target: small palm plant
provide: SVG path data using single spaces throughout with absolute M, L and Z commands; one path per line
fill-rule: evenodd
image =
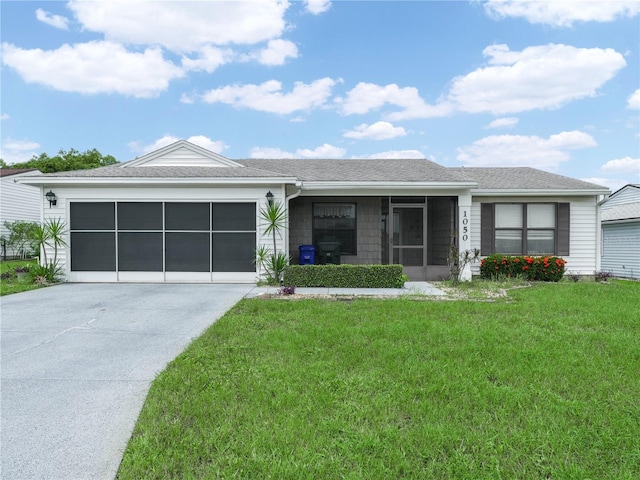
M 290 259 L 285 253 L 277 251 L 277 236 L 283 237 L 281 231 L 285 229 L 287 224 L 287 211 L 282 203 L 269 200 L 266 205 L 260 208 L 260 217 L 265 223 L 264 235 L 271 235 L 273 243 L 273 251 L 265 246 L 260 246 L 256 253 L 256 263 L 266 271 L 268 283 L 276 285 L 281 283 L 283 271 L 289 263 Z
M 66 233 L 66 224 L 59 218 L 48 219 L 40 225 L 36 225 L 32 233 L 34 242 L 42 253 L 42 260 L 39 265 L 32 269 L 32 274 L 35 276 L 45 277 L 48 282 L 54 282 L 61 272 L 57 257 L 59 248 L 67 246 L 64 236 Z M 52 247 L 54 251 L 53 261 L 49 261 L 47 254 L 47 247 Z

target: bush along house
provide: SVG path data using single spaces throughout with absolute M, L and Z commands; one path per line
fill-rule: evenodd
M 285 227 L 275 235 L 276 250 L 290 255 L 292 263 L 305 262 L 365 264 L 401 264 L 410 280 L 435 280 L 449 277 L 448 256 L 454 241 L 461 252 L 478 248 L 483 256 L 499 253 L 514 255 L 556 255 L 567 261 L 566 270 L 585 275 L 600 269 L 599 200 L 610 191 L 605 187 L 531 168 L 447 168 L 425 159 L 352 159 L 348 160 L 270 159 L 232 160 L 183 140 L 133 160 L 102 168 L 25 177 L 20 182 L 41 187 L 41 218 L 60 218 L 67 226 L 67 247 L 57 254 L 68 282 L 255 282 L 261 274 L 255 253 L 262 247 L 273 251 L 273 237 L 259 212 L 268 201 L 280 203 L 286 214 Z M 460 277 L 464 280 L 479 272 L 479 263 L 467 265 Z

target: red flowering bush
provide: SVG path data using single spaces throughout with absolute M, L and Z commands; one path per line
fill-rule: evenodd
M 530 281 L 559 281 L 564 275 L 566 261 L 560 257 L 554 256 L 544 256 L 538 257 L 526 256 L 512 256 L 499 254 L 495 254 L 485 258 L 481 261 L 480 270 L 481 278 L 492 279 L 500 277 L 523 277 Z

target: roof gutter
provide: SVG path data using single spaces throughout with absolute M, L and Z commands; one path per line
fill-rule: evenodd
M 577 196 L 606 195 L 611 191 L 604 189 L 569 189 L 565 190 L 555 189 L 529 189 L 525 190 L 519 189 L 476 189 L 471 191 L 472 196 Z
M 347 188 L 355 190 L 364 189 L 412 189 L 420 188 L 441 189 L 452 189 L 461 188 L 465 189 L 477 187 L 477 182 L 411 182 L 393 182 L 377 181 L 373 182 L 343 181 L 308 181 L 304 183 L 304 191 L 321 190 L 342 189 Z
M 39 176 L 26 178 L 16 179 L 17 183 L 33 185 L 78 185 L 97 184 L 106 186 L 125 185 L 161 185 L 166 186 L 170 185 L 174 186 L 187 185 L 215 185 L 222 184 L 226 185 L 231 184 L 237 185 L 248 184 L 272 184 L 276 183 L 291 184 L 295 184 L 298 180 L 294 177 L 168 177 L 164 178 L 142 177 L 65 177 Z

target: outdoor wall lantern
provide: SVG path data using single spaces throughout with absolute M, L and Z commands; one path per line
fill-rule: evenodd
M 270 205 L 274 204 L 273 203 L 274 196 L 272 192 L 270 191 L 268 191 L 268 193 L 266 195 L 267 200 L 269 204 Z
M 53 206 L 57 205 L 57 197 L 51 190 L 45 194 L 46 199 L 49 201 L 50 208 Z

